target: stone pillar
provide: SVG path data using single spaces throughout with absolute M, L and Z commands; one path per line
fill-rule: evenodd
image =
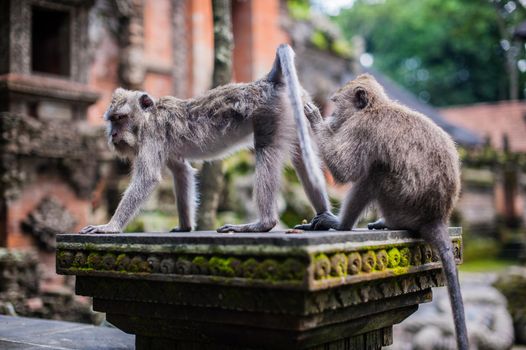
M 136 334 L 137 349 L 253 349 L 325 349 L 329 348 L 378 349 L 392 343 L 392 326 L 402 321 L 418 308 L 418 304 L 430 301 L 432 296 L 431 288 L 445 284 L 438 258 L 426 243 L 405 231 L 374 231 L 358 230 L 351 232 L 323 232 L 288 235 L 280 232 L 270 233 L 229 235 L 212 232 L 197 232 L 178 234 L 61 235 L 57 237 L 57 273 L 76 275 L 76 294 L 93 297 L 94 310 L 106 312 L 108 321 L 126 332 Z M 449 229 L 457 262 L 461 261 L 462 249 L 460 228 Z

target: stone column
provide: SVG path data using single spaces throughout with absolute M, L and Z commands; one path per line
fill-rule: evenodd
M 392 326 L 402 321 L 418 308 L 418 304 L 430 301 L 432 296 L 431 288 L 445 284 L 438 258 L 426 243 L 406 231 L 376 231 L 358 230 L 351 232 L 324 232 L 297 234 L 271 233 L 229 235 L 212 232 L 177 234 L 60 235 L 57 239 L 57 273 L 76 275 L 76 294 L 93 297 L 94 309 L 106 313 L 108 321 L 126 332 L 136 334 L 137 349 L 341 349 L 378 349 L 392 343 Z M 460 263 L 462 249 L 460 229 L 450 229 L 456 260 Z

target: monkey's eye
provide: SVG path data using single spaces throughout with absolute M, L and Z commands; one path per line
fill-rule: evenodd
M 119 121 L 124 119 L 128 117 L 127 116 L 126 114 L 115 114 L 109 119 L 114 122 L 117 121 Z

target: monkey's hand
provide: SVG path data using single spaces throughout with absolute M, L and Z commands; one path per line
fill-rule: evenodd
M 293 228 L 298 229 L 308 231 L 325 231 L 331 229 L 337 229 L 340 223 L 338 217 L 328 211 L 322 213 L 317 215 L 312 219 L 311 223 L 302 225 L 298 225 Z
M 309 102 L 305 104 L 304 108 L 304 112 L 311 125 L 311 126 L 314 130 L 318 124 L 324 121 L 323 120 L 323 119 L 318 108 L 311 102 Z
M 186 228 L 184 227 L 178 227 L 180 226 L 173 228 L 173 229 L 169 231 L 172 232 L 189 232 L 191 231 L 191 227 Z
M 120 233 L 121 229 L 117 228 L 112 225 L 107 224 L 105 225 L 89 225 L 83 228 L 79 233 L 82 234 L 106 233 Z
M 369 230 L 380 230 L 389 228 L 386 226 L 385 219 L 383 218 L 381 218 L 376 221 L 371 223 L 368 223 L 367 226 Z

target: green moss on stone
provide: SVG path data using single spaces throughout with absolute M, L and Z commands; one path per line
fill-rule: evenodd
M 388 255 L 385 249 L 382 249 L 376 253 L 376 269 L 381 271 L 387 268 L 389 261 Z
M 108 270 L 112 270 L 115 268 L 116 258 L 115 254 L 111 253 L 107 253 L 102 257 L 101 266 L 103 269 Z
M 282 280 L 303 280 L 306 274 L 306 266 L 297 260 L 292 258 L 288 258 L 282 263 L 278 267 L 278 277 Z
M 277 281 L 278 279 L 278 262 L 272 259 L 266 259 L 258 265 L 255 270 L 255 275 L 254 273 L 255 278 L 270 281 Z
M 257 260 L 253 258 L 250 258 L 246 260 L 241 264 L 241 268 L 243 272 L 243 277 L 249 279 L 255 278 L 256 270 L 259 264 Z
M 321 254 L 316 255 L 314 259 L 314 269 L 315 279 L 322 279 L 326 278 L 330 275 L 331 267 L 331 263 L 329 259 L 325 254 L 321 253 Z
M 401 267 L 406 267 L 411 265 L 411 261 L 412 257 L 410 249 L 407 247 L 405 247 L 400 250 L 400 260 L 398 265 Z
M 116 259 L 115 265 L 117 270 L 122 271 L 126 271 L 130 262 L 130 258 L 125 254 L 119 254 Z
M 76 268 L 83 267 L 86 263 L 86 257 L 84 253 L 82 252 L 77 252 L 74 257 L 72 265 L 74 267 L 78 267 Z
M 401 257 L 400 251 L 395 247 L 396 248 L 391 248 L 388 252 L 388 267 L 391 268 L 397 267 L 400 263 Z
M 391 270 L 395 275 L 399 275 L 408 273 L 409 269 L 409 267 L 405 267 L 397 266 L 399 267 L 395 267 Z
M 205 275 L 209 273 L 209 266 L 208 259 L 203 256 L 196 256 L 192 261 L 194 273 L 197 274 L 201 274 Z
M 141 257 L 139 256 L 134 256 L 130 261 L 127 270 L 129 272 L 135 273 L 144 272 L 150 272 L 150 268 L 148 262 Z
M 95 253 L 93 252 L 89 254 L 87 258 L 87 263 L 88 267 L 93 269 L 97 269 L 101 268 L 102 258 L 98 253 Z
M 354 275 L 359 274 L 362 269 L 362 259 L 360 253 L 356 252 L 353 252 L 348 255 L 348 272 L 352 275 Z
M 87 251 L 92 251 L 96 250 L 96 245 L 92 243 L 86 243 L 82 245 L 82 248 Z
M 336 254 L 332 256 L 330 260 L 331 264 L 331 273 L 330 271 L 331 276 L 338 277 L 342 277 L 347 275 L 348 264 L 348 260 L 346 255 L 344 254 Z
M 219 257 L 212 257 L 209 262 L 209 266 L 210 270 L 213 275 L 221 276 L 232 277 L 236 274 L 234 270 L 230 265 L 230 261 L 227 259 Z
M 376 255 L 374 251 L 370 250 L 362 254 L 362 271 L 369 273 L 373 271 L 375 269 L 376 265 Z

